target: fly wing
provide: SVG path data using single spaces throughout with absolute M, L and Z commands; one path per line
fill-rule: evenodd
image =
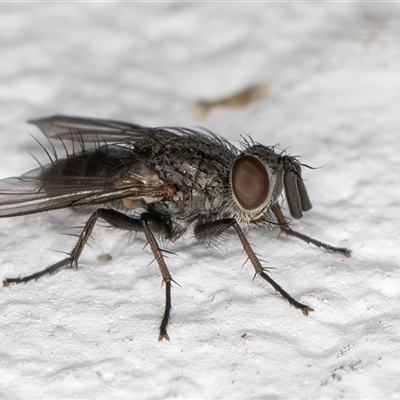
M 54 116 L 27 121 L 35 125 L 50 139 L 69 140 L 80 142 L 99 143 L 106 142 L 111 143 L 133 141 L 140 139 L 151 133 L 153 129 L 143 127 L 139 125 L 126 123 L 112 120 L 61 116 Z
M 55 176 L 50 173 L 55 164 L 51 164 L 31 171 L 19 177 L 13 177 L 0 180 L 0 218 L 23 215 L 62 208 L 97 205 L 125 199 L 124 204 L 132 205 L 136 201 L 144 199 L 148 202 L 161 200 L 172 195 L 172 185 L 162 180 L 154 170 L 153 166 L 149 163 L 144 161 L 136 161 L 113 177 L 91 176 Z
M 69 185 L 59 186 L 54 181 L 54 185 L 45 180 L 39 178 L 35 176 L 38 172 L 42 172 L 41 168 L 19 177 L 13 177 L 0 180 L 0 217 L 7 217 L 23 215 L 60 208 L 66 208 L 84 199 L 88 196 L 88 192 L 92 194 L 99 191 L 92 188 L 89 191 L 75 186 L 75 190 Z M 88 182 L 85 187 L 88 188 Z

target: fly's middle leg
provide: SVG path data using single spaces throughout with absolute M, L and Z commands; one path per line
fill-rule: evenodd
M 172 308 L 171 295 L 171 287 L 173 280 L 168 269 L 163 256 L 162 251 L 159 247 L 151 228 L 151 223 L 154 227 L 155 220 L 153 215 L 147 213 L 141 214 L 141 222 L 143 226 L 145 235 L 153 253 L 157 261 L 162 275 L 163 283 L 165 284 L 166 292 L 166 301 L 164 313 L 160 327 L 159 341 L 165 340 L 169 340 L 169 336 L 167 332 L 167 328 L 170 318 L 170 313 Z M 156 223 L 156 226 L 160 226 L 160 225 Z
M 168 225 L 158 216 L 148 213 L 142 213 L 140 219 L 130 217 L 115 210 L 108 210 L 109 212 L 101 217 L 104 219 L 114 227 L 125 230 L 142 231 L 144 232 L 151 249 L 158 263 L 166 290 L 166 301 L 164 313 L 160 327 L 159 341 L 164 340 L 169 340 L 167 328 L 170 318 L 170 313 L 172 308 L 171 293 L 171 287 L 173 280 L 166 264 L 161 250 L 158 245 L 153 233 L 161 234 L 165 237 L 170 237 L 170 230 Z

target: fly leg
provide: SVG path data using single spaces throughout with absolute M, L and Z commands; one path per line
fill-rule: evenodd
M 28 276 L 21 278 L 8 278 L 3 281 L 3 286 L 8 286 L 12 284 L 24 283 L 41 278 L 42 276 L 54 274 L 63 269 L 70 268 L 77 268 L 77 263 L 84 247 L 88 240 L 98 218 L 102 218 L 115 228 L 131 231 L 143 231 L 145 234 L 154 255 L 159 265 L 166 288 L 166 304 L 164 314 L 160 328 L 159 340 L 165 339 L 170 340 L 167 331 L 167 326 L 170 318 L 171 304 L 171 288 L 172 278 L 165 263 L 162 252 L 157 243 L 153 234 L 153 231 L 168 237 L 170 233 L 168 225 L 162 220 L 156 216 L 146 213 L 142 214 L 140 219 L 128 216 L 123 213 L 110 209 L 99 209 L 94 212 L 86 223 L 79 237 L 76 245 L 73 249 L 68 257 L 54 264 L 43 270 Z
M 158 225 L 157 220 L 161 222 L 158 218 L 155 220 L 156 217 L 147 213 L 141 215 L 140 220 L 143 226 L 144 232 L 146 236 L 148 242 L 155 257 L 157 261 L 162 275 L 163 283 L 165 284 L 166 292 L 166 301 L 164 313 L 160 327 L 159 341 L 162 341 L 164 339 L 169 341 L 169 337 L 167 333 L 167 327 L 169 322 L 171 309 L 172 309 L 171 294 L 171 285 L 173 281 L 169 271 L 162 254 L 162 250 L 160 249 L 152 231 L 151 225 Z M 169 229 L 168 228 L 165 224 L 165 229 Z M 159 225 L 160 229 L 162 227 Z
M 330 251 L 342 254 L 347 257 L 351 257 L 351 252 L 348 248 L 337 247 L 327 244 L 303 234 L 295 231 L 290 228 L 288 223 L 282 213 L 280 206 L 276 202 L 272 207 L 272 211 L 273 211 L 277 219 L 280 226 L 281 230 L 287 234 L 287 235 L 295 237 L 304 241 L 308 243 L 327 250 Z
M 43 270 L 21 278 L 8 278 L 3 281 L 3 286 L 8 286 L 12 284 L 26 283 L 32 280 L 36 280 L 46 275 L 52 275 L 63 269 L 72 268 L 77 269 L 77 263 L 82 251 L 90 236 L 96 222 L 99 217 L 107 221 L 112 225 L 122 229 L 140 231 L 144 231 L 139 219 L 135 218 L 131 218 L 114 210 L 108 209 L 97 209 L 91 216 L 86 223 L 78 239 L 78 241 L 68 257 L 48 267 Z
M 173 281 L 162 254 L 162 251 L 159 247 L 153 233 L 161 234 L 165 237 L 170 237 L 170 231 L 169 227 L 162 219 L 155 215 L 148 213 L 142 213 L 140 219 L 130 217 L 114 210 L 106 210 L 109 211 L 101 216 L 101 217 L 113 226 L 120 229 L 134 231 L 144 231 L 146 237 L 152 251 L 158 263 L 166 289 L 166 303 L 164 313 L 160 327 L 159 341 L 164 339 L 169 341 L 169 337 L 167 333 L 167 328 L 170 317 L 170 313 L 172 308 L 171 295 L 171 285 Z
M 211 242 L 214 240 L 232 226 L 235 221 L 233 218 L 228 218 L 209 222 L 201 222 L 197 224 L 194 228 L 194 235 L 198 241 L 206 243 Z
M 215 221 L 196 226 L 194 232 L 197 239 L 201 241 L 206 241 L 211 239 L 217 235 L 222 233 L 232 226 L 236 231 L 243 246 L 243 247 L 257 274 L 265 280 L 285 299 L 292 305 L 301 310 L 306 317 L 313 309 L 297 301 L 269 276 L 265 271 L 242 230 L 235 219 L 230 218 Z
M 79 236 L 78 241 L 68 257 L 48 267 L 43 270 L 27 276 L 20 278 L 8 278 L 3 281 L 3 286 L 8 286 L 12 284 L 26 283 L 32 280 L 36 280 L 46 275 L 50 275 L 54 274 L 63 269 L 70 268 L 77 268 L 78 259 L 83 249 L 89 238 L 95 224 L 97 220 L 103 212 L 109 211 L 105 209 L 99 209 L 95 212 L 94 212 L 86 223 L 80 235 Z

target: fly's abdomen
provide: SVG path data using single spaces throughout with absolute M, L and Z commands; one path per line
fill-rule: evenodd
M 115 145 L 103 146 L 95 150 L 86 151 L 78 155 L 72 155 L 67 158 L 58 160 L 45 167 L 39 178 L 51 181 L 56 180 L 58 181 L 64 178 L 69 181 L 75 178 L 80 178 L 84 177 L 91 178 L 95 177 L 109 179 L 118 175 L 120 171 L 130 165 L 134 162 L 134 154 L 130 149 Z

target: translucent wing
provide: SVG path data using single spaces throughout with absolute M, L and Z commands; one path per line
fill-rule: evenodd
M 132 205 L 136 201 L 144 199 L 148 202 L 161 200 L 167 196 L 171 196 L 171 185 L 161 179 L 150 162 L 127 157 L 127 155 L 133 155 L 132 150 L 110 145 L 91 152 L 67 159 L 60 160 L 29 172 L 19 177 L 13 177 L 0 180 L 0 217 L 6 217 L 22 215 L 61 208 L 96 205 L 121 200 L 126 204 Z M 99 156 L 102 163 L 98 169 L 91 167 Z M 84 163 L 91 168 L 81 168 Z
M 63 116 L 54 116 L 32 120 L 27 121 L 37 126 L 47 137 L 52 139 L 67 140 L 86 142 L 106 142 L 110 143 L 130 141 L 131 142 L 142 138 L 151 133 L 153 129 L 143 127 L 139 125 L 120 122 L 120 121 Z
M 68 185 L 55 187 L 44 180 L 40 179 L 38 175 L 42 172 L 41 168 L 30 172 L 19 177 L 13 177 L 4 179 L 0 181 L 0 217 L 6 217 L 22 215 L 71 206 L 76 203 L 82 202 L 86 199 L 89 200 L 88 190 L 85 192 L 82 188 L 74 190 Z M 92 188 L 89 190 L 92 196 L 97 192 L 101 192 L 100 190 L 96 190 Z M 44 190 L 47 186 L 51 190 Z
M 111 120 L 86 118 L 63 116 L 54 116 L 33 120 L 27 122 L 34 124 L 45 134 L 47 138 L 78 143 L 82 149 L 86 147 L 84 143 L 92 144 L 95 148 L 105 143 L 128 143 L 134 145 L 137 141 L 145 139 L 160 143 L 165 140 L 169 140 L 178 136 L 196 137 L 197 143 L 202 142 L 209 146 L 220 145 L 237 154 L 237 148 L 221 137 L 203 128 L 199 130 L 179 127 L 163 127 L 149 128 L 138 125 Z

